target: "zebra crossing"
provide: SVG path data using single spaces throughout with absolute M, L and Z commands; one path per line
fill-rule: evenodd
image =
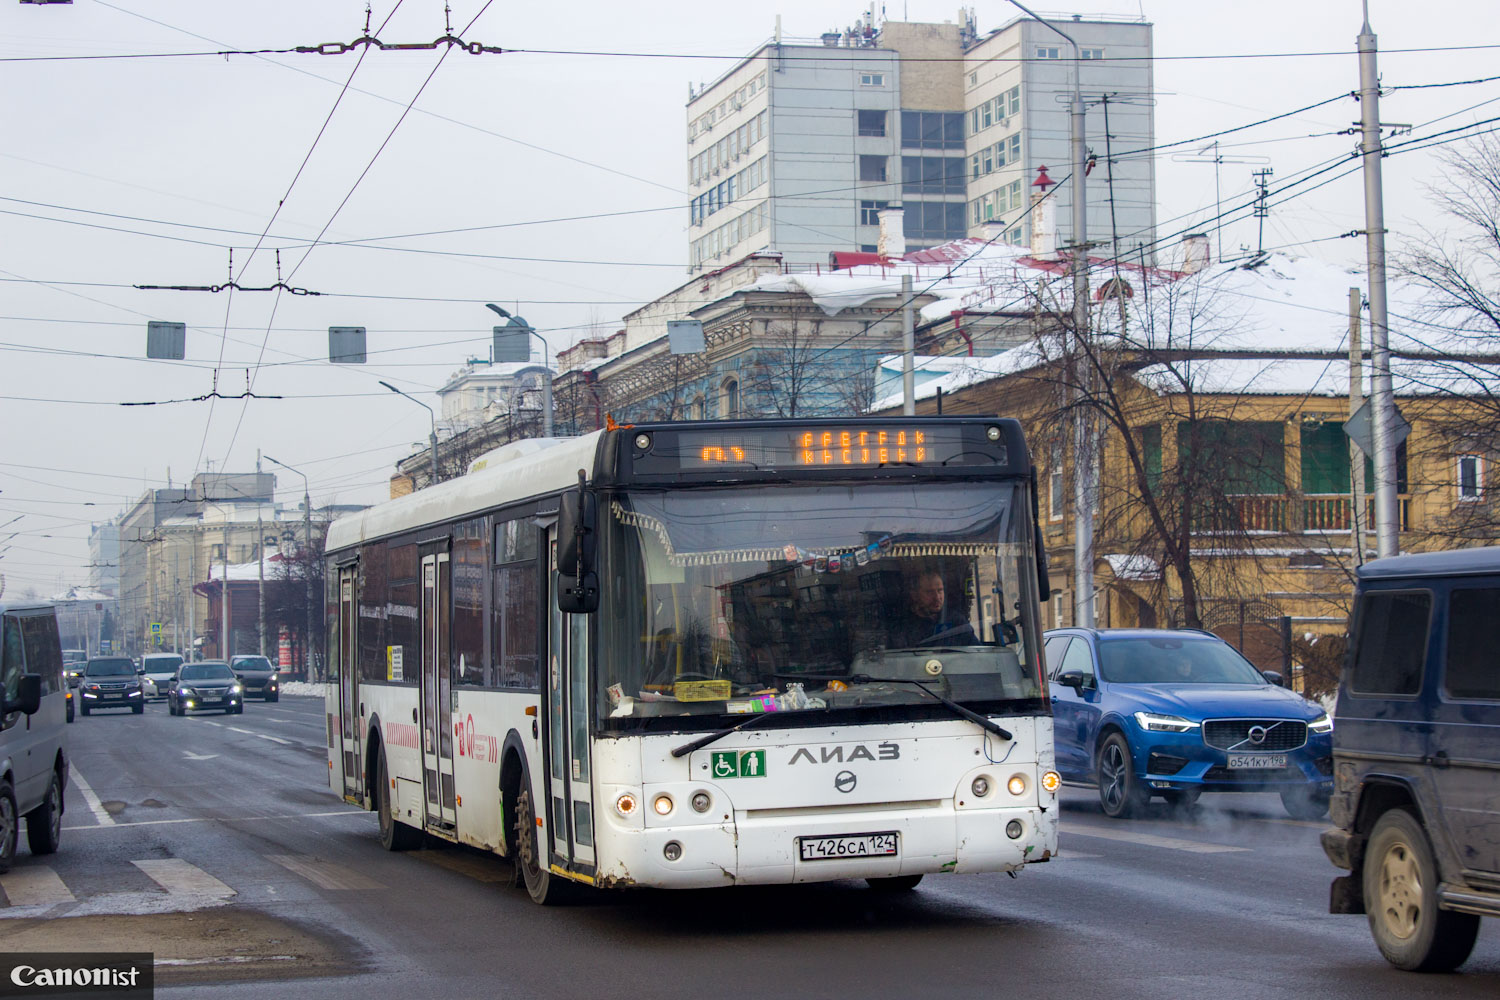
M 146 886 L 122 889 L 117 875 L 100 891 L 91 891 L 91 875 L 60 871 L 48 864 L 21 858 L 10 872 L 0 875 L 0 919 L 86 913 L 134 913 L 188 911 L 228 905 L 241 896 L 241 891 L 219 877 L 223 875 L 247 888 L 251 883 L 263 887 L 267 880 L 263 875 L 245 874 L 243 865 L 236 865 L 237 875 L 215 874 L 181 858 L 140 859 L 129 862 L 145 879 Z M 262 856 L 265 861 L 319 889 L 336 892 L 386 889 L 385 884 L 350 867 L 312 855 L 276 854 Z

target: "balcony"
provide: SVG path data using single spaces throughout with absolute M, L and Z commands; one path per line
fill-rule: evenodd
M 1302 522 L 1300 530 L 1310 532 L 1346 532 L 1352 530 L 1352 498 L 1348 495 L 1326 494 L 1304 496 L 1301 501 Z M 1404 532 L 1410 530 L 1411 497 L 1407 496 L 1398 497 L 1399 531 Z M 1374 520 L 1374 498 L 1366 498 L 1365 530 L 1372 531 Z

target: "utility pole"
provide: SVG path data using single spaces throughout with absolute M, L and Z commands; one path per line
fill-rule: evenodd
M 901 284 L 903 339 L 903 414 L 909 416 L 915 414 L 914 387 L 914 319 L 912 299 L 913 295 L 913 280 L 911 274 L 902 274 Z
M 257 623 L 258 653 L 262 656 L 266 656 L 264 569 L 264 535 L 261 500 L 258 494 L 261 469 L 261 451 L 257 449 L 256 473 L 257 505 L 257 522 L 256 547 L 258 558 L 258 600 Z
M 1399 548 L 1392 388 L 1387 318 L 1385 230 L 1383 220 L 1383 194 L 1381 168 L 1382 147 L 1379 118 L 1379 81 L 1377 69 L 1377 39 L 1368 22 L 1368 0 L 1364 4 L 1365 18 L 1357 41 L 1360 65 L 1361 141 L 1365 187 L 1367 262 L 1371 324 L 1371 404 L 1377 556 L 1381 558 L 1397 555 Z
M 1363 403 L 1361 334 L 1362 295 L 1359 288 L 1349 288 L 1349 412 L 1351 419 Z M 1362 565 L 1364 560 L 1364 524 L 1365 520 L 1364 475 L 1364 453 L 1352 439 L 1349 443 L 1351 498 L 1351 525 L 1355 567 Z
M 227 661 L 230 657 L 230 622 L 229 613 L 230 609 L 228 561 L 229 549 L 229 522 L 226 517 L 222 534 L 223 542 L 222 558 L 221 597 L 221 657 Z
M 1264 252 L 1264 220 L 1269 216 L 1268 193 L 1269 178 L 1275 173 L 1271 168 L 1267 167 L 1253 172 L 1254 182 L 1257 188 L 1257 194 L 1252 216 L 1258 220 L 1257 254 Z

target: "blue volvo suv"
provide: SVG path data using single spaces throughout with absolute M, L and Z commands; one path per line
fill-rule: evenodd
M 1073 628 L 1046 632 L 1045 643 L 1053 711 L 1057 770 L 1069 781 L 1097 782 L 1103 812 L 1120 819 L 1139 812 L 1153 795 L 1179 806 L 1191 806 L 1202 792 L 1278 791 L 1289 814 L 1300 819 L 1318 819 L 1326 812 L 1332 788 L 1332 719 L 1319 706 L 1279 685 L 1279 675 L 1263 674 L 1230 645 L 1211 633 L 1189 630 Z

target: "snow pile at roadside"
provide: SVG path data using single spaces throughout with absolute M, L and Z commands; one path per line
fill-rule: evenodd
M 329 684 L 284 680 L 279 682 L 279 693 L 288 696 L 305 696 L 326 697 L 331 691 L 333 686 Z

